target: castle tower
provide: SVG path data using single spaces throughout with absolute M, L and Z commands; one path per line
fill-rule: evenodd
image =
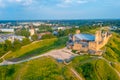
M 76 30 L 76 34 L 80 34 L 80 30 Z
M 33 26 L 34 25 L 31 25 L 29 26 L 30 30 L 29 28 L 30 36 L 31 36 L 35 34 L 35 30 Z
M 96 31 L 95 38 L 95 42 L 99 42 L 102 41 L 102 36 L 101 31 Z

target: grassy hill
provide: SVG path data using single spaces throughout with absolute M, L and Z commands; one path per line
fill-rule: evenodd
M 98 57 L 100 56 L 92 56 L 88 55 L 78 56 L 73 59 L 70 64 L 66 65 L 65 64 L 56 62 L 53 58 L 47 57 L 40 58 L 38 59 L 23 63 L 14 65 L 4 66 L 0 66 L 0 80 L 79 80 L 71 70 L 72 67 L 76 72 L 77 72 L 80 77 L 86 80 L 120 80 L 120 38 L 119 34 L 115 33 L 113 33 L 113 35 L 110 39 L 108 43 L 108 44 L 103 48 L 107 50 L 105 52 L 102 56 L 103 58 Z M 51 39 L 52 43 L 50 43 L 50 45 L 45 46 L 46 47 L 45 50 L 43 49 L 44 45 L 43 42 L 39 42 L 33 43 L 27 46 L 24 46 L 27 48 L 21 48 L 19 51 L 13 52 L 9 55 L 5 57 L 7 58 L 5 59 L 14 58 L 11 56 L 15 55 L 16 58 L 23 57 L 26 55 L 28 55 L 34 52 L 35 55 L 41 54 L 45 51 L 48 51 L 52 49 L 55 48 L 59 48 L 64 47 L 65 43 L 67 38 L 65 37 L 63 38 L 55 39 Z M 37 47 L 33 49 L 34 44 L 39 46 Z M 49 41 L 48 39 L 48 44 L 49 44 L 50 39 Z M 42 44 L 41 47 L 40 46 L 38 45 Z M 20 53 L 19 55 L 17 54 Z M 94 32 L 93 30 L 92 32 Z M 51 47 L 52 45 L 52 48 Z M 47 49 L 49 50 L 46 50 Z
M 14 52 L 9 53 L 9 54 L 4 57 L 6 60 L 14 60 L 14 61 L 23 59 L 33 56 L 39 55 L 44 53 L 50 50 L 55 49 L 61 48 L 64 47 L 68 38 L 69 37 L 63 37 L 59 38 L 47 39 L 35 42 L 32 43 L 28 45 L 21 48 L 21 49 Z
M 120 78 L 117 73 L 111 65 L 104 60 L 94 57 L 86 56 L 78 56 L 80 57 L 76 57 L 72 62 L 71 66 L 74 68 L 75 68 L 75 69 L 78 73 L 83 75 L 83 77 L 87 80 L 120 80 Z
M 105 54 L 103 54 L 104 57 L 109 60 L 112 61 L 120 62 L 120 35 L 116 33 L 113 33 L 113 35 L 110 39 L 110 40 L 106 46 L 105 45 L 106 50 Z
M 5 66 L 0 67 L 0 80 L 77 80 L 76 78 L 68 68 L 62 64 L 58 64 L 56 61 L 56 60 L 53 59 L 48 57 L 45 57 L 31 61 L 20 64 L 15 65 Z

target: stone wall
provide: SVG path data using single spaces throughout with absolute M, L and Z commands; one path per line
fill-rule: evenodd
M 105 32 L 105 35 L 103 39 L 101 40 L 103 41 L 98 41 L 100 40 L 93 42 L 89 42 L 89 48 L 90 50 L 99 51 L 102 47 L 106 45 L 109 39 L 112 35 L 110 34 L 111 35 L 107 35 Z
M 77 50 L 80 51 L 82 47 L 82 45 L 80 44 L 75 43 L 73 47 L 73 50 Z
M 87 47 L 83 47 L 82 44 L 78 43 L 74 43 L 74 46 L 71 48 L 74 50 L 81 51 L 85 51 L 92 50 L 96 52 L 95 54 L 97 55 L 101 55 L 102 53 L 100 50 L 102 47 L 106 45 L 109 39 L 112 35 L 113 34 L 108 34 L 108 32 L 106 32 L 102 34 L 101 31 L 97 31 L 95 35 L 95 41 L 92 41 L 88 42 L 88 46 Z M 75 37 L 73 37 L 73 41 L 75 41 Z M 80 33 L 78 30 L 76 33 Z
M 89 42 L 89 49 L 92 50 L 96 51 L 97 49 L 97 43 L 95 42 Z

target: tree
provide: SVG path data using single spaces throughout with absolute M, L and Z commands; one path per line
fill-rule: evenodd
M 15 34 L 17 35 L 24 36 L 28 38 L 30 36 L 30 32 L 24 29 L 22 30 L 16 31 Z
M 12 51 L 15 51 L 21 48 L 22 45 L 20 41 L 19 40 L 15 40 L 13 43 Z
M 42 32 L 46 32 L 47 31 L 52 32 L 52 27 L 47 25 L 43 25 L 39 26 L 39 32 L 41 33 Z
M 38 40 L 38 36 L 39 35 L 35 34 L 33 35 L 32 35 L 31 39 L 34 41 Z
M 52 34 L 45 34 L 47 35 L 43 35 L 42 38 L 43 39 L 48 39 L 55 38 L 57 37 Z
M 0 44 L 0 57 L 4 54 L 7 52 L 4 50 L 4 44 Z
M 26 38 L 25 37 L 22 41 L 22 44 L 23 46 L 29 44 L 31 42 L 30 39 Z
M 4 46 L 4 50 L 7 51 L 11 50 L 12 49 L 12 45 L 11 41 L 7 40 L 6 39 Z

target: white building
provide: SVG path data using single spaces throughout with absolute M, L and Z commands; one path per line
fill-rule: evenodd
M 4 42 L 6 40 L 11 40 L 9 41 L 14 42 L 15 38 L 16 39 L 20 41 L 21 41 L 26 37 L 22 36 L 18 36 L 13 34 L 2 34 L 4 35 L 0 35 L 0 43 Z
M 0 29 L 1 32 L 12 32 L 13 34 L 14 30 L 15 29 L 10 29 L 2 28 L 4 29 Z

